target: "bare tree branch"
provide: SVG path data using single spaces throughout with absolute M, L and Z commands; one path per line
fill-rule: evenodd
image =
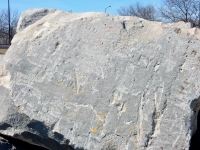
M 0 13 L 0 44 L 9 44 L 9 31 L 8 16 L 8 11 L 6 10 L 1 10 Z M 19 15 L 17 11 L 14 11 L 9 14 L 11 14 L 10 18 L 11 16 L 11 24 L 10 22 L 11 26 L 10 26 L 11 28 L 11 38 L 13 38 L 14 34 L 15 36 L 17 24 L 19 17 Z
M 163 0 L 163 5 L 160 9 L 160 13 L 163 19 L 168 22 L 173 22 L 182 21 L 189 22 L 193 23 L 194 26 L 197 26 L 198 24 L 198 8 L 199 2 L 198 2 L 194 0 Z
M 155 6 L 151 5 L 142 6 L 140 3 L 134 3 L 136 4 L 131 4 L 128 6 L 123 6 L 121 7 L 117 10 L 119 15 L 126 16 L 135 16 L 146 19 L 147 20 L 156 21 L 154 20 L 159 20 L 157 8 L 156 10 Z

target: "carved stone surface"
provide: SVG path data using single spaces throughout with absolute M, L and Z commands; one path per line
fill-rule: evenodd
M 164 24 L 157 22 L 151 22 L 135 17 L 123 17 L 109 15 L 102 13 L 93 13 L 73 14 L 60 11 L 55 11 L 46 15 L 17 33 L 12 41 L 12 44 L 4 58 L 4 75 L 0 76 L 1 86 L 0 91 L 4 90 L 7 95 L 2 94 L 0 98 L 1 107 L 0 112 L 0 133 L 11 136 L 55 150 L 59 146 L 64 149 L 69 143 L 74 149 L 97 150 L 145 150 L 155 150 L 188 149 L 190 145 L 190 139 L 196 128 L 196 119 L 200 104 L 199 98 L 200 94 L 200 67 L 200 51 L 199 30 L 187 27 L 183 22 L 172 24 Z M 24 16 L 30 17 L 29 13 L 24 12 Z

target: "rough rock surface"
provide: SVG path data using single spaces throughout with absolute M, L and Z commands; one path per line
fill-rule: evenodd
M 54 12 L 55 12 L 55 9 L 31 9 L 29 10 L 28 10 L 22 13 L 18 23 L 17 30 L 17 31 L 21 31 L 25 28 L 39 20 L 45 16 Z
M 0 75 L 0 133 L 46 147 L 53 150 L 60 149 L 70 149 L 69 144 L 75 149 L 96 150 L 171 150 L 185 150 L 190 148 L 190 140 L 196 129 L 197 116 L 200 105 L 200 51 L 199 30 L 195 28 L 188 28 L 188 24 L 182 22 L 171 24 L 164 24 L 157 22 L 151 22 L 135 17 L 123 17 L 108 15 L 104 13 L 92 13 L 74 14 L 58 11 L 47 14 L 31 25 L 23 16 L 33 19 L 35 9 L 22 14 L 18 27 L 24 26 L 15 36 L 9 49 L 4 58 L 4 65 Z M 30 24 L 28 26 L 22 24 Z

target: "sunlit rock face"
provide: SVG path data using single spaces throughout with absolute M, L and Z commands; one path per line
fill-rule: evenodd
M 0 76 L 0 134 L 12 136 L 19 139 L 54 150 L 59 149 L 111 150 L 156 150 L 189 149 L 191 137 L 195 133 L 197 126 L 197 116 L 200 105 L 200 52 L 199 29 L 189 28 L 187 24 L 180 22 L 172 24 L 164 24 L 157 22 L 152 22 L 136 17 L 113 16 L 103 13 L 69 13 L 56 10 L 37 9 L 24 12 L 21 17 L 18 26 L 18 32 L 15 36 L 9 49 L 4 58 Z M 26 18 L 33 19 L 32 23 L 28 22 Z

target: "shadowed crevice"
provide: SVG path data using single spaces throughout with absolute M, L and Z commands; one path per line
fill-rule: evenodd
M 191 139 L 190 148 L 189 150 L 200 150 L 200 114 L 198 111 L 197 122 L 197 129 L 195 133 L 193 135 Z
M 43 138 L 37 135 L 33 134 L 29 132 L 24 132 L 20 135 L 14 136 L 17 137 L 19 139 L 23 140 L 23 141 L 27 140 L 37 145 L 42 145 L 47 148 L 55 150 L 73 150 L 73 149 L 69 144 L 68 146 L 69 142 L 67 139 L 64 144 L 61 144 L 56 141 L 56 140 L 46 137 L 47 138 Z
M 21 140 L 8 136 L 1 134 L 0 135 L 0 149 L 3 150 L 13 149 L 18 150 L 49 150 L 47 149 L 46 148 L 31 144 Z

